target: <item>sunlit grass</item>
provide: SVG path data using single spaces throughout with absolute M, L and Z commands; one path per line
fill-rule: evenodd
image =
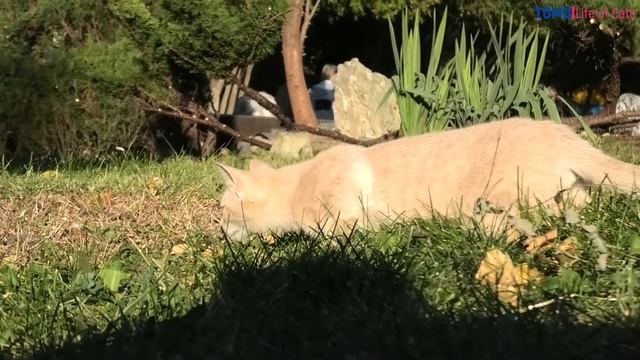
M 638 355 L 640 320 L 640 198 L 624 195 L 595 192 L 593 202 L 579 214 L 584 222 L 595 225 L 608 246 L 609 256 L 605 271 L 596 270 L 597 255 L 584 228 L 544 213 L 529 216 L 539 233 L 556 228 L 561 239 L 576 237 L 580 252 L 579 260 L 563 270 L 545 258 L 529 254 L 519 245 L 506 245 L 504 237 L 488 237 L 453 220 L 435 219 L 395 223 L 376 233 L 357 231 L 349 238 L 287 234 L 271 242 L 257 237 L 247 244 L 229 244 L 218 231 L 217 201 L 223 185 L 213 160 L 242 167 L 250 160 L 229 155 L 205 161 L 179 157 L 162 162 L 126 160 L 100 168 L 63 166 L 45 171 L 4 171 L 0 176 L 0 345 L 4 358 L 30 358 L 85 359 L 314 358 L 386 359 L 463 358 L 485 359 L 506 358 L 633 358 Z M 487 251 L 498 247 L 516 261 L 540 268 L 544 280 L 526 287 L 516 308 L 500 302 L 493 291 L 475 280 L 475 273 Z M 602 145 L 622 159 L 639 162 L 633 148 L 608 140 Z M 278 167 L 288 163 L 262 154 L 258 155 Z

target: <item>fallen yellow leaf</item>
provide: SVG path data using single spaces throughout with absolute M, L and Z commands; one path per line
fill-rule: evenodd
M 185 244 L 178 244 L 173 246 L 170 252 L 170 255 L 179 255 L 183 254 L 186 250 L 187 249 L 187 245 Z
M 223 254 L 224 250 L 225 249 L 221 246 L 213 246 L 215 247 L 205 249 L 202 254 L 203 257 L 208 260 L 212 260 L 214 258 Z
M 579 260 L 579 255 L 577 239 L 572 236 L 562 241 L 562 243 L 558 246 L 557 250 L 556 257 L 561 266 L 569 266 Z
M 480 265 L 475 277 L 483 283 L 492 287 L 496 292 L 500 300 L 506 303 L 516 306 L 519 300 L 520 288 L 525 286 L 532 282 L 537 282 L 542 279 L 542 275 L 536 268 L 531 268 L 526 264 L 521 264 L 514 266 L 510 257 L 497 248 L 488 252 Z
M 165 184 L 164 180 L 157 176 L 155 176 L 150 179 L 149 180 L 147 184 L 148 188 L 154 193 L 156 193 L 163 188 L 164 188 Z
M 498 249 L 493 249 L 488 252 L 480 264 L 479 268 L 475 276 L 479 280 L 490 285 L 510 285 L 515 283 L 514 272 L 514 267 L 510 257 Z
M 264 237 L 265 243 L 271 245 L 275 244 L 276 241 L 273 235 L 271 234 L 269 234 Z
M 110 207 L 111 205 L 111 199 L 112 197 L 110 192 L 104 192 L 99 194 L 98 199 L 99 204 L 105 207 Z
M 498 297 L 502 302 L 510 304 L 514 306 L 517 306 L 519 298 L 520 292 L 518 288 L 511 286 L 498 285 L 496 290 Z
M 507 244 L 511 244 L 517 241 L 522 235 L 518 230 L 512 228 L 508 228 L 506 232 L 507 237 L 506 240 Z
M 532 282 L 538 282 L 543 279 L 543 275 L 535 268 L 531 268 L 525 263 L 518 265 L 514 267 L 515 282 L 517 286 L 525 286 Z
M 527 252 L 532 253 L 536 253 L 541 251 L 547 248 L 546 246 L 558 238 L 558 232 L 554 229 L 542 235 L 530 238 L 525 243 L 527 248 Z

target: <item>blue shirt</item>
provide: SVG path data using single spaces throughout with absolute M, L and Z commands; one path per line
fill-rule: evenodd
M 333 120 L 333 115 L 332 104 L 334 100 L 335 87 L 330 80 L 323 80 L 312 87 L 309 91 L 313 107 L 317 118 L 320 119 L 324 119 Z

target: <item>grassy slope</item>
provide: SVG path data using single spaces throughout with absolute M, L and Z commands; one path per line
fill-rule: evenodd
M 578 262 L 563 270 L 547 258 L 529 256 L 519 247 L 469 231 L 453 221 L 438 219 L 393 225 L 377 234 L 359 233 L 337 244 L 320 236 L 309 238 L 291 234 L 270 246 L 258 239 L 249 244 L 225 244 L 218 232 L 216 200 L 222 184 L 212 163 L 179 158 L 161 164 L 124 161 L 119 166 L 81 171 L 66 164 L 57 172 L 0 174 L 0 348 L 6 358 L 23 358 L 34 352 L 36 358 L 194 359 L 199 358 L 482 358 L 635 358 L 640 350 L 640 200 L 626 196 L 601 194 L 580 214 L 587 223 L 597 225 L 610 253 L 606 271 L 595 271 L 596 253 L 584 229 L 544 214 L 530 214 L 539 234 L 556 227 L 562 239 L 575 235 L 582 251 Z M 480 285 L 473 277 L 487 249 L 500 247 L 516 261 L 525 261 L 545 272 L 544 282 L 526 288 L 520 309 L 503 305 L 490 290 Z M 609 141 L 605 147 L 625 160 L 640 162 L 629 149 Z M 231 157 L 222 161 L 239 163 Z

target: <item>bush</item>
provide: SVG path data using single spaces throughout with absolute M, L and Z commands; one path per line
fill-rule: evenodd
M 72 1 L 50 0 L 30 4 L 26 1 L 8 0 L 2 6 L 0 52 L 10 55 L 0 58 L 0 127 L 5 139 L 0 139 L 0 153 L 18 156 L 43 155 L 94 157 L 118 146 L 125 148 L 143 145 L 145 115 L 130 96 L 137 86 L 156 87 L 158 83 L 149 74 L 141 53 L 125 35 L 121 28 L 110 16 L 102 1 Z
M 148 50 L 162 61 L 166 59 L 189 71 L 204 73 L 216 76 L 226 76 L 235 66 L 243 66 L 259 60 L 272 53 L 279 41 L 283 16 L 289 4 L 283 0 L 267 1 L 251 0 L 240 1 L 226 0 L 164 0 L 155 2 L 136 0 L 111 0 L 110 7 L 118 17 L 128 25 L 128 29 L 141 48 Z
M 209 76 L 223 74 L 234 67 L 259 60 L 273 51 L 279 40 L 280 22 L 286 2 L 282 0 L 269 2 L 249 0 L 120 1 L 116 0 L 45 0 L 36 2 L 24 0 L 6 0 L 0 4 L 0 52 L 7 55 L 0 58 L 0 155 L 21 156 L 43 155 L 70 156 L 95 159 L 117 147 L 153 150 L 154 145 L 147 122 L 148 118 L 134 96 L 137 89 L 142 89 L 160 99 L 175 103 L 181 98 L 206 103 L 209 90 Z

